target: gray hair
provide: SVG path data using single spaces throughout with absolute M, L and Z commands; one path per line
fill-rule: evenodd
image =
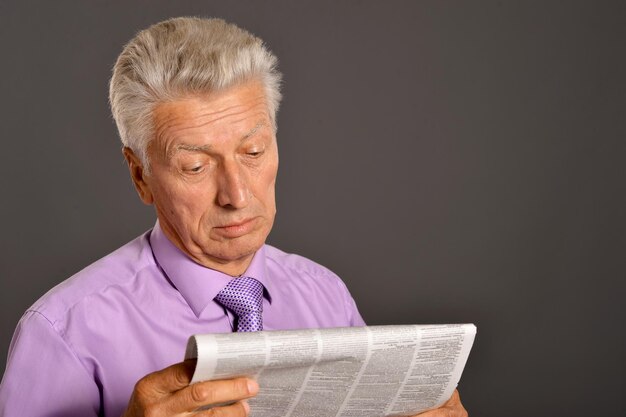
M 277 58 L 266 48 L 261 39 L 240 28 L 221 19 L 207 19 L 191 17 L 179 17 L 158 23 L 138 33 L 124 48 L 114 65 L 109 92 L 110 105 L 123 145 L 132 149 L 148 169 L 147 147 L 154 134 L 153 111 L 158 104 L 197 94 L 207 93 L 230 87 L 252 79 L 259 79 L 264 86 L 269 115 L 275 131 L 276 127 L 276 115 L 281 98 L 280 89 L 281 75 L 277 68 Z

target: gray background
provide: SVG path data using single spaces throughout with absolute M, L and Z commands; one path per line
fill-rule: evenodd
M 180 15 L 223 16 L 262 37 L 280 58 L 285 98 L 279 116 L 280 173 L 278 183 L 278 219 L 269 242 L 288 251 L 297 252 L 321 262 L 343 277 L 369 324 L 476 322 L 479 334 L 460 386 L 463 401 L 473 416 L 624 415 L 624 381 L 625 209 L 624 184 L 626 72 L 626 9 L 623 2 L 591 1 L 148 1 L 0 1 L 0 137 L 2 141 L 0 233 L 0 355 L 5 356 L 13 330 L 22 312 L 49 288 L 152 226 L 154 213 L 139 202 L 129 180 L 107 103 L 107 83 L 116 55 L 136 31 L 164 18 Z

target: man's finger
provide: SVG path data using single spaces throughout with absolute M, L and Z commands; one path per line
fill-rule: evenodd
M 239 401 L 231 405 L 211 408 L 212 409 L 196 413 L 194 413 L 194 416 L 203 417 L 243 417 L 248 416 L 249 412 L 249 405 L 244 401 Z
M 453 406 L 457 404 L 460 404 L 460 397 L 459 393 L 457 389 L 455 389 L 453 393 L 446 403 L 442 406 Z
M 163 369 L 148 375 L 141 380 L 139 384 L 139 390 L 143 386 L 148 387 L 153 393 L 170 394 L 188 386 L 195 368 L 195 360 L 191 361 L 187 361 L 175 364 Z
M 467 412 L 461 403 L 460 398 L 458 391 L 459 390 L 455 390 L 452 395 L 448 401 L 438 408 L 421 413 L 413 417 L 467 417 L 468 413 Z
M 203 406 L 212 405 L 218 405 L 237 401 L 249 398 L 257 394 L 258 390 L 258 384 L 253 380 L 246 378 L 237 378 L 233 379 L 201 382 L 193 384 L 175 393 L 167 400 L 166 409 L 173 414 L 188 412 L 192 412 Z

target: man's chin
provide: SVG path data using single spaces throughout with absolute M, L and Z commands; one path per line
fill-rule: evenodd
M 247 266 L 256 252 L 264 245 L 266 239 L 253 238 L 250 236 L 241 236 L 243 237 L 223 240 L 218 243 L 213 242 L 203 247 L 202 252 L 198 257 L 201 264 L 211 267 L 209 264 L 227 265 L 230 264 L 236 265 L 245 264 Z

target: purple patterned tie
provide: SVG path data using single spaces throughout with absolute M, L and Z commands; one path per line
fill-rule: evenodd
M 262 318 L 263 288 L 263 284 L 253 278 L 247 277 L 238 277 L 231 280 L 218 294 L 214 299 L 225 307 L 233 312 L 237 317 L 237 332 L 250 332 L 263 330 Z

